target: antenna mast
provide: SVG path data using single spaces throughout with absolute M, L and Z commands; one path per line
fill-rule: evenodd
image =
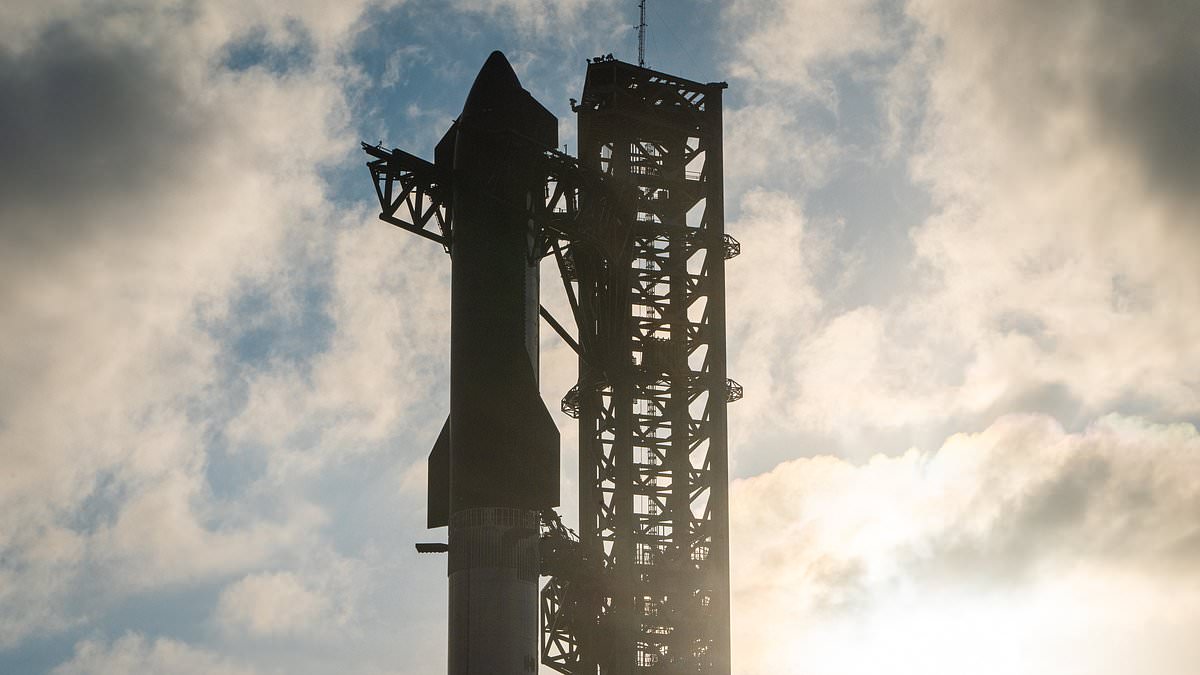
M 640 20 L 638 27 L 638 63 L 639 67 L 645 67 L 645 38 L 647 25 L 646 22 L 646 0 L 639 0 Z

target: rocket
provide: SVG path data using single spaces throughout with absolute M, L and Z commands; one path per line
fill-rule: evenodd
M 535 212 L 544 196 L 546 175 L 538 171 L 544 151 L 557 148 L 557 119 L 524 90 L 505 56 L 497 50 L 486 60 L 469 93 L 461 114 L 434 150 L 437 171 L 450 177 L 452 226 L 450 413 L 429 457 L 428 527 L 448 526 L 449 628 L 449 675 L 514 675 L 538 672 L 538 512 L 559 504 L 559 433 L 538 391 L 539 279 Z

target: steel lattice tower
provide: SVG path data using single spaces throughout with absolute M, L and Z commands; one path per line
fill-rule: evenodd
M 725 83 L 697 83 L 608 58 L 589 64 L 582 99 L 576 106 L 580 168 L 600 173 L 627 198 L 605 206 L 607 221 L 624 223 L 604 262 L 576 244 L 564 269 L 576 292 L 582 327 L 593 328 L 600 344 L 580 361 L 580 381 L 563 400 L 563 409 L 579 419 L 579 566 L 591 571 L 571 579 L 552 579 L 543 594 L 544 661 L 561 672 L 618 675 L 638 673 L 730 673 L 727 403 L 741 397 L 741 388 L 726 377 L 724 262 L 740 251 L 736 241 L 724 233 L 721 96 Z M 583 192 L 579 210 L 587 213 L 589 193 Z M 593 280 L 608 278 L 607 289 Z

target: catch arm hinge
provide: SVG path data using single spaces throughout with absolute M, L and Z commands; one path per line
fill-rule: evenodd
M 380 145 L 370 145 L 364 142 L 361 148 L 374 159 L 367 162 L 381 209 L 379 219 L 442 245 L 446 252 L 450 253 L 452 237 L 449 179 L 436 165 L 399 149 L 386 150 Z

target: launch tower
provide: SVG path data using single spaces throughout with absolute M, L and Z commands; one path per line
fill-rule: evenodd
M 572 106 L 578 118 L 579 165 L 602 175 L 625 197 L 612 206 L 607 219 L 622 235 L 601 262 L 593 252 L 564 241 L 569 253 L 562 271 L 578 298 L 580 326 L 596 326 L 596 344 L 580 358 L 580 380 L 562 401 L 562 410 L 579 420 L 579 541 L 570 566 L 543 589 L 543 662 L 563 673 L 630 675 L 637 673 L 730 673 L 727 404 L 741 397 L 741 387 L 726 377 L 724 263 L 740 251 L 739 243 L 724 232 L 722 157 L 722 83 L 702 84 L 605 57 L 589 64 L 581 100 Z M 602 287 L 588 271 L 602 267 L 611 287 Z M 597 196 L 583 193 L 581 209 Z

